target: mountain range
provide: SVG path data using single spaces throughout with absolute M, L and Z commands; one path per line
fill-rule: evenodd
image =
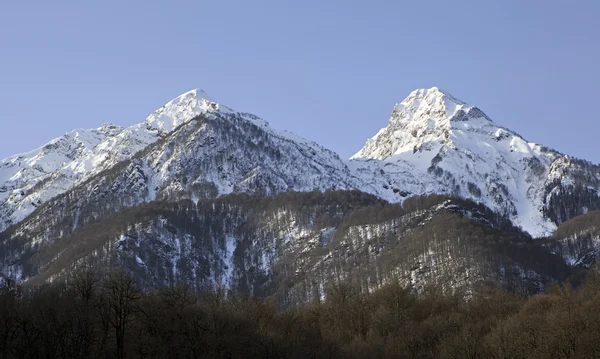
M 517 291 L 536 292 L 571 275 L 576 268 L 592 266 L 599 247 L 592 219 L 600 205 L 600 167 L 532 142 L 493 122 L 484 112 L 435 87 L 416 90 L 393 108 L 388 123 L 348 160 L 314 142 L 274 129 L 260 117 L 224 106 L 200 90 L 192 90 L 167 103 L 138 124 L 125 128 L 110 123 L 91 130 L 74 130 L 30 152 L 15 155 L 0 161 L 0 268 L 2 276 L 26 283 L 39 283 L 56 280 L 86 266 L 102 270 L 121 266 L 134 273 L 146 286 L 157 287 L 183 282 L 197 286 L 224 285 L 233 289 L 263 295 L 277 294 L 285 304 L 322 298 L 325 286 L 344 279 L 355 279 L 367 291 L 396 279 L 420 292 L 435 284 L 446 290 L 472 290 L 484 285 L 498 285 Z

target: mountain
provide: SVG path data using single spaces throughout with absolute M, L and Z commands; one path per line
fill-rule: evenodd
M 236 112 L 211 100 L 202 90 L 192 90 L 171 101 L 148 117 L 144 122 L 127 128 L 122 128 L 109 124 L 93 130 L 75 130 L 29 153 L 12 156 L 0 162 L 0 231 L 23 220 L 42 204 L 87 181 L 94 176 L 128 160 L 145 148 L 144 158 L 138 158 L 132 166 L 140 165 L 147 192 L 134 194 L 143 201 L 156 199 L 170 191 L 188 190 L 206 185 L 217 194 L 229 193 L 240 188 L 260 187 L 260 181 L 271 182 L 260 189 L 268 191 L 325 189 L 339 186 L 343 188 L 353 181 L 348 169 L 336 154 L 318 145 L 287 132 L 272 130 L 264 120 L 250 114 Z M 253 158 L 250 163 L 242 161 L 244 154 L 240 150 L 262 146 L 267 142 L 273 152 L 269 155 L 271 161 L 262 162 L 263 158 Z M 214 155 L 211 173 L 204 172 L 188 184 L 174 184 L 174 177 L 185 181 L 201 169 L 193 164 Z M 274 168 L 274 164 L 282 155 L 290 160 L 288 171 L 282 168 Z M 313 177 L 297 180 L 292 177 L 300 172 Z M 307 164 L 303 169 L 296 165 Z M 192 147 L 183 146 L 185 141 Z M 201 166 L 209 166 L 204 161 Z
M 568 219 L 600 207 L 598 196 L 600 168 L 527 141 L 515 133 L 494 124 L 483 112 L 438 89 L 416 90 L 394 107 L 388 126 L 368 141 L 364 148 L 347 161 L 322 146 L 284 131 L 274 130 L 262 118 L 221 105 L 199 89 L 188 92 L 167 103 L 139 124 L 124 129 L 108 123 L 95 130 L 75 130 L 34 151 L 3 160 L 0 165 L 0 274 L 30 284 L 55 280 L 86 266 L 99 268 L 126 267 L 148 286 L 157 287 L 184 281 L 197 286 L 222 284 L 234 289 L 263 294 L 282 293 L 282 302 L 300 302 L 337 280 L 352 278 L 368 291 L 394 279 L 421 291 L 434 284 L 448 291 L 472 291 L 482 286 L 496 285 L 517 291 L 533 292 L 563 279 L 570 270 L 545 242 L 534 242 L 529 235 L 544 236 Z
M 457 99 L 444 91 L 435 88 L 415 90 L 403 101 L 395 106 L 387 126 L 366 142 L 364 147 L 352 157 L 351 164 L 358 176 L 368 183 L 379 189 L 378 194 L 384 198 L 395 200 L 393 193 L 400 193 L 405 197 L 413 195 L 436 193 L 450 194 L 480 202 L 492 209 L 510 217 L 515 225 L 519 226 L 535 237 L 549 235 L 558 225 L 572 217 L 600 208 L 600 199 L 597 192 L 600 187 L 600 167 L 586 161 L 575 159 L 541 145 L 527 141 L 515 132 L 495 124 L 484 112 Z
M 178 97 L 153 113 L 143 122 L 127 128 L 123 128 L 109 123 L 103 125 L 97 129 L 85 130 L 75 130 L 51 141 L 42 147 L 27 153 L 15 155 L 0 161 L 0 232 L 12 224 L 20 222 L 40 205 L 65 192 L 94 175 L 130 158 L 136 153 L 165 136 L 178 126 L 185 123 L 200 114 L 217 111 L 219 106 L 206 98 L 205 93 L 199 90 L 193 90 Z
M 186 199 L 197 201 L 202 198 L 212 198 L 235 192 L 243 192 L 262 196 L 289 191 L 323 191 L 327 189 L 355 189 L 361 184 L 338 155 L 314 143 L 288 133 L 271 129 L 265 121 L 253 115 L 237 112 L 206 99 L 202 91 L 191 91 L 170 102 L 150 116 L 144 123 L 133 126 L 110 138 L 96 145 L 83 159 L 75 158 L 74 163 L 86 162 L 98 165 L 78 168 L 87 169 L 70 178 L 71 188 L 54 188 L 53 180 L 75 164 L 65 163 L 51 176 L 39 179 L 33 178 L 27 188 L 12 190 L 11 195 L 21 191 L 20 201 L 8 200 L 2 205 L 7 208 L 26 208 L 31 214 L 5 231 L 11 249 L 6 251 L 7 261 L 15 262 L 31 249 L 38 252 L 81 227 L 89 225 L 126 208 L 157 200 L 176 201 Z M 94 157 L 105 155 L 103 149 L 112 144 L 111 152 L 121 154 L 130 147 L 130 138 L 145 138 L 145 142 L 136 142 L 142 149 L 120 161 L 109 157 L 115 164 L 110 166 Z M 23 279 L 35 274 L 35 270 L 29 271 L 22 277 L 22 267 L 3 270 Z M 29 198 L 43 195 L 52 199 L 36 202 L 37 206 L 26 207 Z M 7 216 L 8 221 L 20 218 Z

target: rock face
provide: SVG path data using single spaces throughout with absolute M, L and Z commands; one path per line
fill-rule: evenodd
M 286 132 L 272 129 L 267 122 L 251 114 L 237 112 L 214 101 L 201 90 L 192 90 L 167 103 L 143 122 L 124 129 L 108 123 L 95 130 L 75 130 L 32 152 L 0 161 L 0 273 L 19 280 L 36 282 L 58 278 L 88 262 L 102 267 L 124 266 L 135 272 L 150 287 L 183 281 L 200 286 L 219 283 L 236 289 L 263 294 L 279 292 L 286 286 L 282 302 L 298 302 L 321 293 L 330 282 L 354 276 L 367 291 L 394 279 L 421 290 L 435 283 L 449 290 L 472 290 L 488 280 L 519 291 L 538 290 L 565 274 L 561 268 L 554 271 L 536 262 L 542 259 L 558 268 L 565 262 L 534 243 L 512 223 L 534 236 L 546 235 L 565 220 L 599 207 L 600 168 L 524 140 L 518 135 L 493 123 L 483 112 L 438 89 L 417 90 L 395 107 L 388 124 L 348 161 L 317 144 Z M 362 194 L 323 210 L 316 202 L 298 212 L 287 210 L 296 201 L 331 190 Z M 408 211 L 391 203 L 413 204 L 413 196 L 437 194 L 473 200 L 459 205 L 442 202 Z M 345 225 L 376 206 L 392 206 L 392 216 L 367 215 L 360 225 Z M 457 240 L 470 243 L 449 255 L 444 248 L 454 247 Z M 534 261 L 525 260 L 519 253 L 537 257 Z M 483 242 L 466 233 L 478 233 Z

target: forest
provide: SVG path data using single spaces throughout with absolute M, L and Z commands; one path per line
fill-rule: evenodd
M 223 288 L 199 291 L 180 286 L 150 291 L 139 288 L 134 278 L 121 270 L 103 274 L 84 270 L 72 275 L 64 282 L 24 288 L 5 281 L 0 290 L 0 358 L 594 358 L 600 352 L 600 276 L 592 269 L 579 286 L 557 285 L 544 294 L 525 296 L 492 289 L 474 294 L 443 294 L 433 288 L 416 297 L 410 289 L 391 284 L 371 293 L 363 293 L 350 283 L 339 283 L 327 288 L 327 301 L 282 308 L 270 297 L 259 298 L 229 292 Z

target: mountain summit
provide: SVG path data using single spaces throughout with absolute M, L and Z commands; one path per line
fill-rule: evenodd
M 106 123 L 95 129 L 81 129 L 72 131 L 35 150 L 0 160 L 0 231 L 11 225 L 19 222 L 41 205 L 50 199 L 65 192 L 94 175 L 107 170 L 119 163 L 129 159 L 144 148 L 166 136 L 178 127 L 201 115 L 217 113 L 232 113 L 232 110 L 215 102 L 202 90 L 194 89 L 175 98 L 148 116 L 145 121 L 124 129 L 111 123 Z
M 454 131 L 468 130 L 473 127 L 489 126 L 491 121 L 482 111 L 433 86 L 429 89 L 419 89 L 412 92 L 405 100 L 395 105 L 387 127 L 380 131 L 357 153 L 350 159 L 367 158 L 383 160 L 395 156 L 402 156 L 407 153 L 413 153 L 422 146 L 440 146 L 451 142 L 450 134 Z
M 209 113 L 217 111 L 230 113 L 234 111 L 225 106 L 221 105 L 210 97 L 206 92 L 200 89 L 194 89 L 183 94 L 172 100 L 156 111 L 145 120 L 146 127 L 149 129 L 154 129 L 162 134 L 166 134 L 172 131 L 177 127 L 187 122 L 193 118 L 202 114 Z
M 364 147 L 351 158 L 354 169 L 368 182 L 370 177 L 381 183 L 373 185 L 385 189 L 387 193 L 378 193 L 383 197 L 394 200 L 390 190 L 401 191 L 406 195 L 441 193 L 456 195 L 483 203 L 494 210 L 512 218 L 513 222 L 534 236 L 547 235 L 560 223 L 570 217 L 598 207 L 598 167 L 583 161 L 579 161 L 535 143 L 529 142 L 516 133 L 497 125 L 482 111 L 437 88 L 414 90 L 403 102 L 394 106 L 388 125 L 367 141 Z M 569 196 L 577 198 L 576 203 L 567 203 Z

